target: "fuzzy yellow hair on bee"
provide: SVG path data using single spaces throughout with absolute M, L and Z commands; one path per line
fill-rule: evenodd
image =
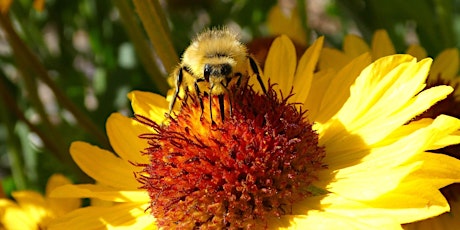
M 234 84 L 238 87 L 247 83 L 250 76 L 255 75 L 264 92 L 266 91 L 261 78 L 258 65 L 255 61 L 248 53 L 246 46 L 239 41 L 237 34 L 225 28 L 220 29 L 209 29 L 197 35 L 182 55 L 181 62 L 172 74 L 175 84 L 175 90 L 169 108 L 169 114 L 171 113 L 181 88 L 188 92 L 195 92 L 198 97 L 202 111 L 204 107 L 202 99 L 202 94 L 208 94 L 209 98 L 209 107 L 212 108 L 212 95 L 218 95 L 220 110 L 222 120 L 224 120 L 224 95 L 229 93 L 229 87 Z M 212 121 L 212 109 L 210 109 L 210 115 Z M 230 114 L 232 108 L 230 102 Z

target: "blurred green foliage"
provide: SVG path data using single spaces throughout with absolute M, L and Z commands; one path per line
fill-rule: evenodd
M 446 48 L 454 47 L 458 44 L 459 20 L 460 20 L 458 12 L 460 5 L 460 1 L 448 0 L 406 0 L 402 1 L 392 0 L 387 1 L 371 0 L 336 0 L 338 6 L 354 21 L 364 37 L 369 41 L 374 30 L 383 29 L 387 30 L 395 45 L 396 49 L 400 51 L 407 47 L 405 40 L 408 33 L 412 32 L 416 33 L 421 45 L 426 49 L 429 54 L 435 55 Z
M 168 20 L 162 24 L 165 28 L 146 28 L 137 13 L 142 12 L 131 0 L 65 1 L 47 0 L 42 13 L 32 8 L 32 0 L 15 0 L 7 13 L 1 17 L 0 50 L 0 119 L 0 177 L 6 194 L 16 189 L 28 189 L 43 190 L 46 180 L 52 173 L 61 172 L 80 182 L 89 180 L 73 163 L 67 150 L 72 141 L 83 140 L 110 150 L 105 133 L 105 121 L 110 114 L 117 111 L 129 115 L 133 114 L 125 94 L 134 89 L 149 91 L 165 95 L 168 71 L 154 47 L 149 41 L 148 32 L 154 32 L 149 36 L 155 36 L 155 32 L 164 29 L 174 46 L 174 54 L 167 54 L 175 60 L 188 45 L 191 38 L 198 32 L 209 27 L 227 25 L 240 27 L 249 38 L 270 35 L 265 24 L 269 10 L 278 2 L 274 0 L 162 0 L 159 13 Z M 413 32 L 432 57 L 445 48 L 458 46 L 460 29 L 458 9 L 460 2 L 444 0 L 431 1 L 427 0 L 388 1 L 368 0 L 331 0 L 324 4 L 321 16 L 335 20 L 339 26 L 333 31 L 326 31 L 320 26 L 303 22 L 314 34 L 326 36 L 329 44 L 340 47 L 343 36 L 353 29 L 360 32 L 367 41 L 371 39 L 373 31 L 383 28 L 388 31 L 398 51 L 402 52 L 407 46 L 407 35 Z M 314 1 L 297 0 L 298 9 L 303 19 L 311 18 L 306 11 L 305 6 L 310 7 Z M 151 4 L 155 0 L 146 0 L 143 4 Z M 10 36 L 16 34 L 17 38 Z

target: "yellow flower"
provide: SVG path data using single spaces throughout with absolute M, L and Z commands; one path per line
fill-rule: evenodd
M 250 41 L 247 45 L 249 52 L 254 59 L 258 62 L 259 66 L 263 69 L 265 64 L 265 60 L 269 49 L 273 41 L 281 34 L 286 35 L 293 41 L 299 58 L 302 53 L 304 53 L 308 45 L 307 32 L 302 25 L 302 20 L 296 5 L 293 1 L 280 1 L 271 8 L 268 14 L 266 24 L 270 35 L 267 37 L 257 37 Z
M 19 229 L 35 230 L 46 229 L 50 222 L 57 218 L 61 217 L 67 213 L 80 207 L 80 199 L 73 199 L 75 198 L 64 199 L 52 198 L 48 196 L 54 188 L 71 183 L 67 178 L 59 174 L 54 174 L 48 181 L 46 189 L 46 193 L 45 197 L 34 191 L 17 191 L 12 193 L 12 197 L 16 200 L 16 204 L 14 201 L 7 199 L 0 199 L 0 220 L 1 226 L 8 230 L 9 229 Z
M 460 78 L 457 76 L 459 68 L 459 53 L 457 48 L 451 48 L 443 51 L 436 57 L 431 67 L 427 81 L 427 88 L 439 85 L 449 85 L 454 87 L 454 92 L 445 99 L 439 102 L 417 117 L 417 119 L 424 118 L 434 118 L 443 113 L 460 119 Z M 325 49 L 323 58 L 322 65 L 322 69 L 330 68 L 337 69 L 344 65 L 354 58 L 366 52 L 370 52 L 373 60 L 385 56 L 395 54 L 395 49 L 388 35 L 385 30 L 379 30 L 374 33 L 371 45 L 367 45 L 363 39 L 354 35 L 349 35 L 345 38 L 342 51 L 331 49 Z M 444 188 L 441 190 L 453 208 L 450 213 L 443 214 L 439 218 L 435 218 L 404 226 L 408 229 L 432 229 L 436 227 L 440 229 L 452 228 L 456 229 L 460 220 L 458 217 L 459 198 L 460 184 L 454 184 Z M 410 45 L 405 52 L 415 57 L 419 60 L 427 57 L 427 53 L 423 47 L 416 45 Z M 452 156 L 460 159 L 460 145 L 454 145 L 438 150 L 438 152 Z M 341 58 L 340 62 L 336 61 L 337 57 Z
M 267 20 L 267 26 L 271 35 L 279 35 L 284 34 L 291 38 L 295 42 L 302 46 L 306 46 L 307 36 L 306 32 L 302 26 L 302 22 L 300 16 L 299 17 L 297 6 L 293 5 L 287 1 L 281 1 L 270 9 Z
M 276 85 L 270 85 L 267 95 L 254 93 L 251 88 L 241 89 L 234 97 L 233 115 L 213 126 L 207 116 L 207 108 L 202 112 L 196 99 L 190 98 L 168 125 L 161 125 L 168 107 L 167 99 L 155 94 L 136 91 L 129 94 L 137 120 L 115 113 L 107 120 L 107 134 L 117 155 L 83 142 L 74 142 L 69 152 L 81 169 L 96 180 L 99 184 L 69 185 L 56 189 L 53 195 L 57 197 L 87 197 L 116 202 L 112 207 L 86 207 L 69 214 L 48 229 L 128 228 L 139 229 L 154 229 L 158 226 L 244 227 L 318 229 L 401 229 L 401 224 L 425 219 L 449 211 L 449 206 L 438 189 L 460 180 L 460 161 L 445 155 L 426 152 L 460 142 L 460 120 L 444 115 L 435 118 L 409 121 L 452 92 L 450 86 L 438 86 L 422 91 L 431 63 L 431 58 L 417 62 L 411 55 L 393 55 L 371 62 L 371 56 L 364 53 L 336 71 L 331 69 L 314 73 L 324 39 L 318 39 L 297 62 L 293 44 L 285 35 L 275 40 L 269 53 L 264 70 L 265 78 Z M 251 83 L 256 91 L 261 87 Z

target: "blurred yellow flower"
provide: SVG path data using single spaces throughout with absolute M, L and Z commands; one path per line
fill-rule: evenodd
M 52 198 L 48 195 L 57 187 L 71 183 L 67 178 L 59 174 L 55 174 L 50 177 L 47 184 L 45 197 L 39 193 L 34 191 L 18 191 L 11 193 L 16 202 L 8 199 L 0 199 L 0 219 L 1 226 L 8 230 L 24 229 L 37 230 L 47 229 L 49 223 L 55 219 L 60 217 L 71 211 L 80 207 L 81 203 L 80 199 L 72 198 Z
M 0 12 L 4 14 L 8 12 L 11 5 L 13 1 L 11 0 L 0 0 Z M 33 5 L 34 9 L 38 11 L 42 11 L 44 7 L 45 3 L 45 1 L 43 0 L 34 0 Z
M 9 9 L 12 2 L 12 0 L 1 0 L 0 3 L 0 12 L 4 14 L 7 12 L 8 12 Z
M 283 34 L 288 36 L 290 38 L 295 42 L 302 46 L 306 46 L 308 41 L 307 38 L 307 34 L 305 30 L 302 26 L 302 22 L 298 13 L 298 9 L 293 5 L 282 5 L 282 2 L 291 2 L 289 1 L 281 1 L 277 5 L 273 6 L 268 13 L 267 24 L 270 34 L 275 35 L 279 35 Z
M 264 78 L 274 84 L 268 94 L 252 94 L 252 88 L 243 89 L 244 97 L 235 96 L 234 116 L 218 124 L 218 129 L 213 129 L 206 115 L 200 120 L 201 111 L 197 103 L 184 103 L 182 109 L 168 126 L 161 126 L 169 104 L 164 97 L 151 93 L 135 91 L 129 94 L 134 112 L 144 122 L 139 122 L 117 113 L 110 116 L 107 122 L 107 134 L 117 155 L 83 142 L 74 142 L 70 150 L 72 157 L 82 170 L 96 180 L 99 184 L 67 185 L 54 190 L 53 197 L 87 197 L 117 202 L 111 207 L 88 207 L 77 210 L 55 222 L 49 229 L 127 228 L 140 229 L 154 229 L 158 226 L 248 227 L 318 229 L 401 229 L 401 224 L 425 219 L 449 211 L 449 205 L 438 189 L 460 180 L 460 160 L 444 155 L 427 152 L 460 142 L 460 120 L 444 115 L 435 118 L 409 121 L 452 92 L 452 86 L 438 86 L 423 90 L 425 81 L 431 65 L 431 58 L 418 61 L 410 55 L 391 55 L 372 62 L 370 54 L 362 54 L 337 70 L 325 69 L 315 73 L 324 38 L 318 39 L 297 62 L 294 45 L 285 35 L 274 41 L 267 58 L 264 70 Z M 307 161 L 311 166 L 294 164 L 310 148 L 316 149 Z M 292 155 L 293 162 L 263 161 L 271 157 L 272 152 L 281 158 Z M 291 135 L 312 131 L 307 121 L 313 122 L 314 135 Z M 252 77 L 249 84 L 260 93 L 260 87 Z M 257 167 L 266 164 L 266 170 L 251 171 L 251 166 Z M 307 172 L 306 180 L 290 181 Z M 185 212 L 177 212 L 189 203 L 193 205 Z M 299 147 L 297 143 L 307 143 L 309 148 Z M 249 161 L 245 161 L 247 155 L 258 156 Z M 244 221 L 234 217 L 244 213 Z M 244 148 L 239 149 L 235 143 L 241 143 Z M 287 172 L 285 180 L 277 180 Z M 278 127 L 291 127 L 279 131 Z M 224 177 L 214 177 L 222 172 Z M 243 169 L 252 173 L 243 174 Z M 196 199 L 196 194 L 205 194 Z M 205 189 L 200 189 L 204 182 Z

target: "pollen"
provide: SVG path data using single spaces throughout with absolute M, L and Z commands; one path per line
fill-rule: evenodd
M 147 190 L 151 200 L 149 210 L 155 218 L 159 228 L 200 229 L 226 228 L 230 229 L 251 228 L 267 228 L 268 219 L 291 214 L 291 205 L 311 195 L 308 188 L 317 178 L 317 172 L 325 166 L 322 161 L 325 155 L 324 147 L 318 146 L 318 137 L 306 117 L 306 112 L 300 110 L 294 105 L 287 102 L 287 98 L 281 99 L 271 87 L 266 94 L 257 94 L 249 87 L 245 87 L 225 97 L 225 103 L 232 103 L 232 112 L 227 110 L 225 120 L 215 119 L 218 123 L 213 123 L 209 118 L 209 108 L 201 109 L 199 101 L 193 96 L 183 103 L 180 111 L 165 125 L 155 123 L 144 117 L 136 116 L 137 120 L 154 128 L 155 133 L 140 135 L 149 141 L 149 147 L 143 152 L 150 157 L 150 164 L 139 164 L 143 169 L 137 175 L 143 189 Z M 213 114 L 219 114 L 219 103 L 217 97 L 213 99 Z M 207 97 L 203 97 L 205 106 L 210 103 Z

